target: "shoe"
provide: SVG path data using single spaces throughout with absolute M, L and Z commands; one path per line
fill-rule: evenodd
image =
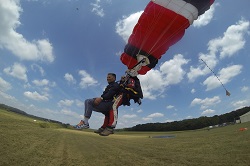
M 99 135 L 103 136 L 107 136 L 111 134 L 114 134 L 114 129 L 106 127 Z
M 100 133 L 104 131 L 104 128 L 99 128 L 99 129 L 94 131 L 94 133 L 100 134 Z
M 86 123 L 82 120 L 79 122 L 80 123 L 75 126 L 76 129 L 88 129 L 89 128 L 89 124 L 84 124 Z

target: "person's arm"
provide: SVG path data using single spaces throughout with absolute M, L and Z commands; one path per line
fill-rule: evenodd
M 99 105 L 100 103 L 103 99 L 102 97 L 97 97 L 96 99 L 95 97 L 94 103 L 95 105 Z
M 114 85 L 109 89 L 107 93 L 102 94 L 101 96 L 103 99 L 104 100 L 108 100 L 113 99 L 114 95 L 117 94 L 120 89 L 118 83 L 114 83 Z

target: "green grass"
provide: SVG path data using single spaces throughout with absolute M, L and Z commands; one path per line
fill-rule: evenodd
M 59 165 L 64 166 L 72 165 L 87 166 L 119 166 L 123 165 L 130 166 L 162 166 L 201 166 L 205 165 L 218 166 L 231 166 L 229 165 L 249 166 L 250 160 L 250 123 L 246 123 L 234 125 L 213 129 L 209 131 L 203 130 L 176 132 L 118 132 L 107 137 L 102 137 L 94 133 L 90 130 L 83 130 L 81 131 L 61 128 L 60 125 L 41 121 L 35 121 L 30 118 L 6 111 L 0 110 L 0 166 L 16 165 L 21 166 L 35 165 L 38 166 L 55 166 Z M 176 138 L 148 138 L 155 135 L 174 135 Z M 247 127 L 248 131 L 238 131 L 242 127 Z

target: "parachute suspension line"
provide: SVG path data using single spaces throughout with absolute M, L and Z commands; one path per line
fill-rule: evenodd
M 162 14 L 162 12 L 159 11 L 157 16 L 155 18 L 157 19 L 154 19 L 154 20 L 150 25 L 148 28 L 148 32 L 144 38 L 143 42 L 142 42 L 140 50 L 141 50 L 141 47 L 142 49 L 147 40 L 151 40 L 147 38 L 149 38 L 149 37 L 155 29 L 154 30 L 155 23 L 157 25 L 159 23 L 160 19 L 162 16 L 161 12 Z M 153 46 L 148 53 L 150 56 L 153 47 L 155 46 Z M 162 8 L 161 10 L 163 10 Z
M 148 31 L 151 33 L 147 33 L 145 37 L 144 35 L 143 38 L 144 38 L 142 43 L 140 44 L 140 48 L 137 49 L 139 49 L 137 53 L 138 54 L 140 53 L 147 40 L 151 40 L 149 38 L 150 34 L 154 31 L 154 24 L 157 24 L 160 20 L 161 17 L 163 17 L 159 14 L 158 15 L 156 18 L 158 18 L 154 20 L 153 23 L 150 24 L 150 26 L 148 26 Z M 147 51 L 147 55 L 142 55 L 145 56 L 147 59 L 150 55 L 150 53 L 152 49 L 148 52 Z M 139 59 L 138 64 L 141 64 Z M 139 19 L 137 24 L 141 24 L 139 22 Z M 132 58 L 130 61 L 131 63 Z M 163 13 L 161 12 L 160 12 L 159 13 Z M 163 10 L 162 8 L 161 10 Z M 132 33 L 133 35 L 133 32 Z
M 170 28 L 173 23 L 174 25 L 174 23 L 179 16 L 177 15 L 173 18 L 172 18 L 171 22 L 167 23 L 169 24 L 167 28 L 164 29 L 164 30 L 158 38 L 158 39 L 155 43 L 155 44 L 152 48 L 151 51 L 153 48 L 154 47 L 155 47 L 156 43 L 160 40 L 169 29 Z M 165 42 L 158 46 L 159 47 L 154 49 L 156 49 L 156 50 L 167 42 L 169 41 L 177 35 L 175 34 L 177 34 L 181 31 L 179 30 L 184 28 L 183 27 L 187 26 L 183 24 L 183 25 L 178 28 L 180 29 L 178 29 L 173 33 L 172 34 Z M 184 6 L 180 8 L 179 11 L 183 10 Z
M 143 38 L 141 45 L 140 43 L 140 48 L 138 48 L 138 50 L 137 55 L 141 56 L 138 54 L 142 51 L 146 51 L 141 49 L 144 47 L 144 46 L 147 40 L 151 40 L 149 38 L 152 33 L 154 30 L 154 28 L 155 24 L 159 23 L 161 16 L 162 18 L 162 14 L 161 14 L 162 12 L 158 12 L 158 16 L 156 16 L 153 22 L 149 24 L 148 28 L 147 26 L 147 31 L 148 33 L 143 36 L 144 40 Z M 151 54 L 151 50 L 152 50 L 151 48 L 149 52 L 148 50 L 146 55 L 142 55 L 143 58 L 143 56 L 147 58 L 144 59 L 147 59 L 147 64 L 148 64 L 152 63 L 148 60 L 148 58 Z M 140 62 L 141 60 L 140 58 L 139 60 L 137 56 L 138 63 L 141 64 Z M 140 24 L 139 19 L 137 24 L 141 25 Z M 147 14 L 149 13 L 145 13 L 145 10 L 143 14 Z M 137 67 L 132 68 L 136 70 Z M 138 65 L 138 69 L 140 70 L 140 68 Z M 135 31 L 134 35 L 136 33 Z M 132 60 L 131 58 L 130 62 Z
M 174 16 L 176 17 L 171 19 L 173 20 L 168 20 L 171 22 L 169 22 L 167 27 L 162 31 L 156 42 L 154 44 L 150 49 L 148 52 L 148 55 L 146 55 L 147 58 L 150 54 L 151 55 L 152 50 L 154 49 L 156 50 L 166 43 L 166 42 L 170 41 L 173 37 L 181 31 L 179 30 L 183 28 L 181 27 L 185 27 L 187 25 L 183 25 L 179 27 L 179 29 L 176 30 L 165 42 L 165 43 L 163 43 L 157 47 L 156 46 L 157 44 L 162 38 L 169 29 L 170 28 L 173 23 L 174 25 L 174 23 L 178 17 L 179 16 Z M 154 28 L 153 27 L 159 23 L 161 19 L 159 19 L 163 16 L 162 15 L 163 12 L 160 11 L 158 15 L 158 16 L 155 17 L 154 21 L 149 25 L 152 25 L 148 27 L 149 31 L 147 32 L 151 32 L 146 35 L 148 36 L 144 36 L 144 40 L 142 41 L 146 41 L 142 43 L 141 42 L 141 47 L 140 49 L 139 47 L 139 51 L 141 51 L 141 49 L 144 45 L 145 42 L 147 41 L 150 35 L 154 30 Z M 183 7 L 179 9 L 180 11 L 184 8 Z M 163 7 L 161 10 L 165 10 Z
M 158 38 L 154 45 L 152 47 L 149 52 L 149 56 L 150 55 L 152 50 L 154 49 L 156 50 L 164 44 L 163 42 L 160 46 L 159 44 L 157 49 L 155 46 L 161 39 L 164 35 L 169 29 L 173 23 L 174 23 L 178 16 L 176 15 L 169 23 L 168 28 L 167 26 Z M 150 31 L 148 32 L 153 32 L 154 29 L 152 28 L 154 24 L 155 24 L 159 23 L 159 21 L 162 16 L 163 15 L 158 14 L 158 15 L 152 24 L 150 25 L 153 25 L 149 27 Z M 167 39 L 165 43 L 171 40 L 174 36 L 180 32 L 180 29 L 183 29 L 186 25 L 183 24 L 183 25 L 179 27 L 179 29 L 178 29 Z M 147 35 L 144 40 L 145 41 L 148 39 L 151 33 Z M 183 10 L 184 6 L 180 8 L 179 11 Z M 145 42 L 143 42 L 141 45 L 142 48 Z M 200 10 L 203 10 L 207 7 L 204 7 Z M 162 8 L 161 10 L 166 10 Z M 188 25 L 191 26 L 191 25 L 192 24 Z M 161 13 L 160 11 L 159 13 Z M 140 49 L 141 51 L 141 48 Z M 148 55 L 147 56 L 148 58 Z
M 139 54 L 145 44 L 147 40 L 151 40 L 149 38 L 152 33 L 153 33 L 155 29 L 154 30 L 155 25 L 159 24 L 162 17 L 163 17 L 163 12 L 161 11 L 165 10 L 165 8 L 161 8 L 161 10 L 156 13 L 159 14 L 155 16 L 155 18 L 152 23 L 148 24 L 151 26 L 148 26 L 148 33 L 144 36 L 142 37 L 144 38 L 142 43 L 141 44 L 137 54 Z M 156 44 L 161 40 L 164 35 L 169 29 L 173 23 L 174 23 L 178 16 L 175 16 L 175 18 L 171 19 L 171 22 L 169 22 L 167 27 L 162 31 L 160 36 L 158 36 L 157 40 L 147 53 L 149 54 L 143 56 L 148 57 L 150 56 L 153 49 L 155 49 L 156 50 L 164 44 L 164 43 L 158 46 L 158 48 L 156 48 Z M 167 42 L 173 38 L 179 31 L 178 29 L 177 31 L 170 36 L 166 41 Z M 137 24 L 139 24 L 139 19 L 138 22 Z M 182 9 L 183 8 L 179 9 L 182 10 Z M 180 29 L 182 28 L 181 26 Z M 183 26 L 185 26 L 184 24 Z
M 227 97 L 228 96 L 232 95 L 230 93 L 226 88 L 222 82 L 216 74 L 207 64 L 204 60 L 200 58 L 200 59 L 208 68 L 214 75 L 218 80 L 222 86 L 225 90 L 226 92 Z
M 147 27 L 148 31 L 148 34 L 147 32 L 146 36 L 143 37 L 144 39 L 141 44 L 139 49 L 138 53 L 138 55 L 140 51 L 141 51 L 145 44 L 147 40 L 151 40 L 149 38 L 152 33 L 154 30 L 154 25 L 158 23 L 159 22 L 161 17 L 163 16 L 159 14 L 161 13 L 160 11 L 157 17 L 156 15 L 156 20 L 155 18 L 153 22 L 148 25 L 151 25 Z M 146 56 L 148 59 L 149 55 L 151 55 L 151 51 L 153 49 L 149 49 L 151 50 L 146 53 L 148 54 L 144 56 Z

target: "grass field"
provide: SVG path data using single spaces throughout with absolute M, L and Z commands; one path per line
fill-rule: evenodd
M 75 166 L 151 166 L 201 166 L 205 165 L 214 166 L 250 166 L 250 122 L 246 123 L 234 125 L 209 130 L 203 130 L 176 132 L 118 132 L 107 137 L 102 137 L 94 133 L 90 130 L 83 130 L 81 131 L 61 128 L 59 125 L 40 121 L 16 114 L 2 110 L 0 110 L 0 166 L 26 166 L 30 165 L 39 166 L 66 166 L 70 165 Z M 151 138 L 158 135 L 163 135 L 176 136 L 173 138 Z M 248 128 L 246 131 L 239 131 L 241 127 Z

